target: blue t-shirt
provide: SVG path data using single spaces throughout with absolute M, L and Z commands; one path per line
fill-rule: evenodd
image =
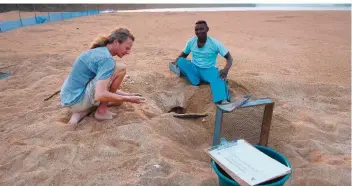
M 183 51 L 186 54 L 190 54 L 188 53 L 192 52 L 192 62 L 197 66 L 200 68 L 207 68 L 216 67 L 216 62 L 217 54 L 219 54 L 224 57 L 228 52 L 228 48 L 227 50 L 222 43 L 215 39 L 209 36 L 207 36 L 207 38 L 206 42 L 204 46 L 200 48 L 198 48 L 197 43 L 198 39 L 197 37 L 193 37 L 189 40 L 188 41 Z
M 73 65 L 72 70 L 64 82 L 63 86 L 61 87 L 61 91 L 60 95 L 61 99 L 61 106 L 68 106 L 73 105 L 79 102 L 83 99 L 85 92 L 86 86 L 91 80 L 95 78 L 98 80 L 104 80 L 112 76 L 115 68 L 115 60 L 106 47 L 99 47 L 94 49 L 88 50 L 82 53 L 76 60 Z

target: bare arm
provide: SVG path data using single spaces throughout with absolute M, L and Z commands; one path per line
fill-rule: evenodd
M 176 64 L 177 60 L 182 57 L 183 58 L 188 58 L 186 57 L 190 54 L 184 54 L 186 53 L 182 52 L 180 54 L 173 63 Z
M 228 72 L 232 65 L 233 59 L 229 51 L 224 57 L 225 59 L 226 57 L 227 62 L 225 67 L 223 68 L 225 69 L 220 70 L 220 76 L 223 80 L 224 79 L 227 77 Z
M 108 87 L 110 79 L 109 77 L 108 79 L 104 80 L 98 80 L 96 85 L 95 94 L 95 99 L 101 102 L 125 102 L 140 103 L 140 100 L 138 96 L 124 96 L 113 93 L 109 91 L 107 87 Z
M 183 57 L 183 58 L 187 58 L 189 54 L 184 54 L 186 53 L 182 52 L 181 53 L 178 57 L 178 58 Z
M 225 59 L 226 57 L 227 62 L 225 68 L 223 69 L 228 69 L 229 70 L 230 69 L 232 65 L 233 59 L 229 51 L 224 57 Z

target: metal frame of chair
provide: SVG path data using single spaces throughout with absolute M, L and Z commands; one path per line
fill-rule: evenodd
M 225 110 L 221 105 L 217 105 L 216 108 L 216 115 L 214 127 L 213 140 L 213 146 L 221 144 L 220 143 L 220 142 L 222 127 L 223 114 L 225 113 L 232 112 L 236 109 L 265 105 L 262 123 L 260 136 L 259 145 L 266 146 L 267 146 L 269 138 L 270 129 L 274 106 L 275 103 L 269 98 L 262 98 L 264 99 L 254 100 L 250 100 L 246 101 L 242 104 L 230 110 Z

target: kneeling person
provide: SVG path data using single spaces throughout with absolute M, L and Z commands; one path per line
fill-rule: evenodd
M 92 107 L 98 106 L 94 116 L 98 120 L 112 119 L 113 114 L 107 109 L 108 103 L 120 103 L 124 102 L 141 103 L 142 98 L 136 94 L 123 92 L 119 90 L 121 84 L 126 73 L 126 67 L 121 63 L 115 64 L 114 56 L 122 57 L 129 54 L 134 41 L 134 37 L 128 29 L 120 28 L 115 30 L 107 37 L 101 37 L 97 39 L 90 49 L 82 53 L 76 60 L 73 65 L 72 70 L 66 79 L 61 89 L 60 98 L 61 96 L 61 105 L 64 107 L 69 107 L 73 114 L 68 124 L 77 124 L 86 114 L 90 112 Z

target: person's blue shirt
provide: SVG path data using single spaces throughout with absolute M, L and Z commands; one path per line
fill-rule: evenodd
M 75 61 L 73 65 L 72 70 L 64 82 L 63 86 L 61 87 L 61 91 L 60 95 L 61 99 L 61 106 L 67 106 L 74 105 L 82 100 L 84 96 L 86 87 L 91 80 L 95 78 L 98 80 L 104 80 L 111 77 L 113 75 L 115 66 L 115 61 L 113 57 L 110 53 L 107 47 L 99 47 L 97 48 L 88 50 L 82 53 Z
M 224 57 L 228 52 L 228 48 L 227 50 L 222 43 L 215 39 L 209 36 L 207 36 L 207 38 L 206 42 L 204 46 L 200 48 L 198 48 L 197 43 L 198 39 L 197 37 L 193 37 L 189 40 L 188 41 L 183 51 L 183 53 L 187 54 L 192 53 L 192 61 L 197 67 L 202 68 L 207 68 L 216 67 L 216 63 L 217 55 L 219 54 Z

